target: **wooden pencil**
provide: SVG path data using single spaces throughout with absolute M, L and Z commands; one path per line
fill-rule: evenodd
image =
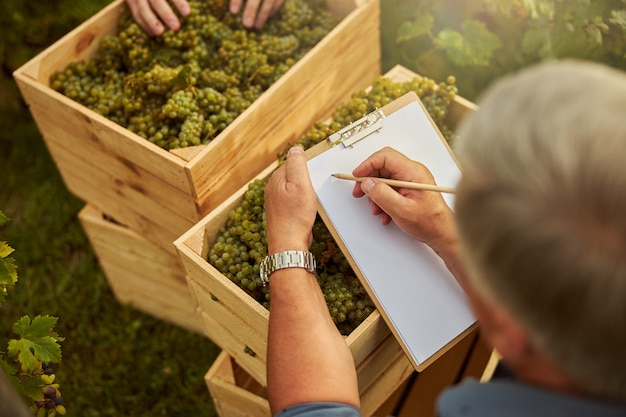
M 455 188 L 439 186 L 430 184 L 409 182 L 384 178 L 372 177 L 378 181 L 389 185 L 394 187 L 398 187 L 419 190 L 433 191 L 445 193 L 455 193 Z M 340 173 L 331 174 L 332 176 L 339 179 L 360 182 L 371 177 L 356 177 L 352 175 L 348 174 Z

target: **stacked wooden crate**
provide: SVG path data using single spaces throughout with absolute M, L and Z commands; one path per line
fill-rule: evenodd
M 267 336 L 269 313 L 265 308 L 210 264 L 207 260 L 209 250 L 232 211 L 240 205 L 248 188 L 244 185 L 182 236 L 174 242 L 186 271 L 188 283 L 198 307 L 198 313 L 202 319 L 205 333 L 229 355 L 223 362 L 233 361 L 262 387 L 266 385 Z M 415 371 L 378 311 L 374 311 L 368 318 L 345 338 L 352 352 L 356 367 L 362 406 L 363 416 L 373 415 L 403 386 Z M 455 382 L 473 356 L 480 365 L 481 360 L 474 355 L 477 342 L 477 331 L 474 326 L 443 350 L 437 360 L 420 375 L 420 387 L 411 396 L 427 407 L 432 405 L 437 394 L 445 385 Z M 262 416 L 270 412 L 265 407 L 265 401 L 245 392 L 245 387 L 236 387 L 236 381 L 222 378 L 223 373 L 229 374 L 228 366 L 218 362 L 207 375 L 207 383 L 216 401 L 226 408 L 230 408 L 232 400 L 230 396 L 240 394 L 251 399 L 250 408 L 259 411 L 241 410 L 246 416 Z M 448 126 L 454 129 L 463 117 L 475 109 L 475 105 L 458 96 L 451 106 L 447 122 Z M 396 67 L 385 75 L 395 81 L 408 81 L 418 75 L 402 67 Z M 276 160 L 255 178 L 265 179 L 278 167 Z M 225 389 L 223 385 L 230 386 L 232 390 Z
M 181 299 L 190 307 L 193 301 L 187 288 L 182 267 L 175 268 L 178 258 L 173 242 L 214 208 L 276 159 L 276 155 L 305 131 L 313 122 L 329 115 L 337 104 L 347 99 L 352 92 L 365 87 L 380 71 L 379 0 L 328 0 L 327 7 L 340 21 L 336 27 L 209 144 L 168 152 L 49 87 L 50 76 L 73 62 L 85 60 L 94 56 L 102 38 L 116 33 L 120 16 L 128 11 L 124 0 L 115 1 L 14 72 L 14 77 L 67 188 L 88 206 L 80 217 L 97 256 L 116 296 L 151 314 L 187 328 L 198 328 L 199 318 L 191 309 L 180 310 Z M 128 238 L 136 240 L 145 256 L 129 257 L 125 246 Z M 153 270 L 152 259 L 158 259 L 171 267 Z M 137 273 L 145 265 L 141 278 Z M 178 314 L 163 313 L 177 310 Z M 170 297 L 173 290 L 178 297 Z

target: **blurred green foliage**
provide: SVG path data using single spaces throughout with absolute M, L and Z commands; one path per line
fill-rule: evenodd
M 572 58 L 601 62 L 620 69 L 626 69 L 626 1 L 620 0 L 383 0 L 389 4 L 387 20 L 389 30 L 383 43 L 387 47 L 387 60 L 396 63 L 400 63 L 417 72 L 435 79 L 442 79 L 449 75 L 456 75 L 460 95 L 472 100 L 492 81 L 501 76 L 536 62 L 553 59 Z

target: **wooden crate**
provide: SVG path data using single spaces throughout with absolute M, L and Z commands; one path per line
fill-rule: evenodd
M 198 306 L 198 314 L 202 317 L 205 334 L 230 355 L 254 378 L 262 384 L 266 383 L 267 332 L 269 313 L 265 308 L 206 261 L 208 252 L 220 229 L 227 221 L 230 211 L 239 206 L 247 189 L 245 185 L 174 242 L 182 261 L 190 288 Z M 377 310 L 371 315 L 345 339 L 354 357 L 362 402 L 368 411 L 374 411 L 414 370 Z M 447 125 L 454 130 L 464 116 L 475 109 L 475 105 L 459 96 L 451 106 Z M 402 67 L 396 67 L 385 75 L 396 81 L 407 81 L 418 75 Z M 266 178 L 279 166 L 276 160 L 255 178 Z M 465 358 L 465 351 L 453 349 L 454 342 L 439 354 L 447 353 Z M 378 380 L 387 373 L 394 374 L 392 383 L 382 384 Z M 460 339 L 474 338 L 475 329 L 469 329 Z M 452 367 L 444 372 L 458 374 L 458 367 Z M 398 365 L 391 373 L 389 365 L 398 361 Z
M 147 238 L 176 254 L 172 242 L 214 208 L 276 159 L 276 155 L 297 138 L 316 121 L 327 117 L 337 104 L 347 99 L 352 92 L 364 88 L 380 71 L 380 13 L 378 0 L 327 0 L 328 9 L 341 20 L 335 28 L 208 145 L 189 148 L 181 151 L 168 152 L 50 88 L 49 79 L 53 73 L 66 67 L 69 63 L 90 58 L 94 55 L 103 36 L 116 33 L 119 17 L 126 10 L 125 0 L 114 0 L 111 4 L 14 72 L 14 77 L 69 191 L 80 199 L 97 207 Z
M 217 414 L 221 417 L 271 417 L 269 402 L 267 398 L 267 389 L 249 374 L 226 352 L 222 351 L 205 376 L 205 381 L 213 400 Z M 397 409 L 409 381 L 396 388 L 394 392 L 375 410 L 367 412 L 368 404 L 364 405 L 362 413 L 363 417 L 372 416 L 384 417 Z
M 196 312 L 195 302 L 189 291 L 187 282 L 178 257 L 149 241 L 137 233 L 105 217 L 102 212 L 93 206 L 88 204 L 80 211 L 78 216 L 113 293 L 120 302 L 129 304 L 138 309 L 155 317 L 197 333 L 204 334 L 201 319 Z

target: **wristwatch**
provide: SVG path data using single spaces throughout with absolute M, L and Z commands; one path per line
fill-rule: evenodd
M 294 267 L 303 268 L 312 273 L 316 271 L 316 262 L 312 253 L 304 251 L 290 251 L 278 252 L 270 256 L 266 256 L 260 264 L 260 278 L 264 286 L 269 282 L 269 277 L 274 271 L 285 268 L 290 268 Z

